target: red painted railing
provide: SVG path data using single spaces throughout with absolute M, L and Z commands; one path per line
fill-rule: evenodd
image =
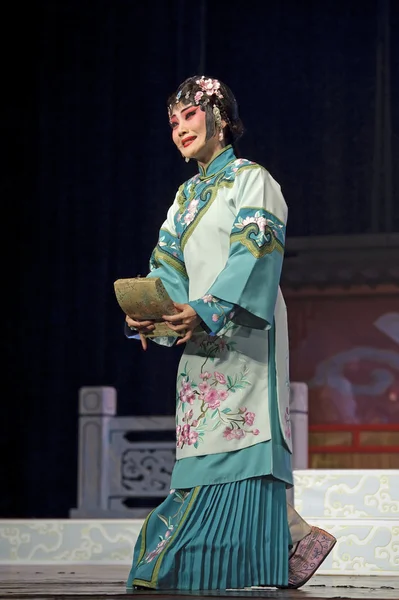
M 309 433 L 323 433 L 327 435 L 330 433 L 347 432 L 351 433 L 351 443 L 338 445 L 333 444 L 317 445 L 312 445 L 311 438 L 309 441 L 309 455 L 317 453 L 374 453 L 378 454 L 385 453 L 399 453 L 399 423 L 393 424 L 368 424 L 354 425 L 350 424 L 344 425 L 333 424 L 325 425 L 313 425 L 309 427 Z M 398 433 L 398 443 L 387 445 L 383 443 L 370 445 L 361 442 L 361 433 L 377 432 L 382 434 L 396 432 Z

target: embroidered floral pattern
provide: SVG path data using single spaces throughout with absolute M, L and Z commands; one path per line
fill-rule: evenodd
M 284 243 L 279 240 L 273 233 L 269 226 L 267 224 L 264 232 L 260 230 L 259 225 L 254 222 L 250 222 L 245 225 L 243 225 L 241 230 L 234 227 L 230 236 L 230 240 L 231 244 L 235 243 L 239 243 L 245 246 L 257 260 L 276 251 L 282 256 L 284 253 Z
M 244 159 L 237 159 L 225 165 L 220 171 L 208 177 L 204 180 L 197 174 L 191 178 L 179 188 L 178 199 L 179 210 L 175 217 L 175 221 L 177 236 L 180 241 L 180 246 L 183 251 L 187 241 L 202 217 L 210 207 L 218 192 L 223 187 L 232 187 L 237 175 L 241 170 L 251 168 L 259 168 L 256 164 Z
M 232 305 L 227 306 L 222 304 L 221 300 L 215 297 L 210 294 L 205 294 L 201 299 L 209 308 L 212 312 L 212 321 L 219 324 L 219 330 L 226 326 L 229 321 L 234 317 L 234 311 L 230 309 Z
M 185 413 L 181 421 L 185 424 L 176 426 L 177 447 L 181 449 L 186 445 L 197 447 L 204 442 L 205 433 L 224 427 L 221 435 L 228 440 L 244 438 L 248 434 L 257 436 L 261 432 L 256 428 L 252 429 L 256 419 L 256 413 L 246 410 L 246 407 L 239 407 L 238 412 L 234 412 L 228 407 L 223 408 L 223 403 L 228 399 L 230 395 L 250 385 L 248 378 L 248 370 L 245 366 L 241 371 L 233 376 L 227 375 L 219 371 L 212 372 L 202 369 L 200 375 L 200 382 L 194 382 L 186 371 L 187 367 L 187 362 L 184 371 L 179 374 L 180 382 L 180 388 L 178 396 L 179 407 Z
M 191 200 L 188 204 L 184 213 L 179 213 L 177 217 L 178 222 L 182 220 L 186 226 L 190 224 L 194 219 L 199 209 L 199 204 L 200 200 L 197 198 Z
M 177 271 L 187 279 L 187 274 L 185 268 L 183 254 L 181 250 L 179 240 L 166 229 L 161 229 L 159 236 L 158 243 L 151 256 L 150 261 L 150 272 L 155 270 L 165 263 Z
M 168 240 L 166 235 L 162 235 L 162 231 L 161 229 L 161 234 L 159 238 L 158 243 L 161 248 L 168 248 L 176 252 L 173 252 L 175 256 L 178 256 L 179 247 L 177 243 L 173 238 Z
M 249 225 L 253 223 L 258 226 L 258 233 L 253 235 L 252 238 L 257 244 L 260 247 L 267 243 L 271 243 L 271 235 L 275 238 L 278 243 L 284 244 L 285 236 L 285 225 L 282 223 L 272 215 L 263 209 L 260 209 L 243 217 L 241 212 L 236 220 L 234 224 L 234 229 L 240 231 L 244 229 Z M 245 212 L 249 212 L 247 208 Z
M 176 528 L 181 517 L 181 512 L 185 501 L 190 492 L 185 492 L 181 490 L 171 490 L 170 493 L 175 495 L 174 501 L 178 503 L 179 507 L 174 515 L 167 517 L 161 514 L 156 515 L 165 524 L 166 530 L 163 536 L 159 536 L 160 540 L 154 550 L 146 553 L 138 564 L 152 562 L 163 550 L 170 540 L 173 533 Z
M 202 355 L 205 357 L 202 369 L 204 368 L 207 361 L 214 362 L 215 358 L 222 356 L 224 352 L 234 350 L 237 342 L 227 336 L 233 334 L 238 327 L 231 321 L 229 321 L 223 331 L 223 335 L 213 336 L 215 335 L 205 335 L 202 333 L 198 335 L 194 334 L 191 340 L 192 343 L 198 346 L 197 353 Z M 202 379 L 202 374 L 200 376 Z

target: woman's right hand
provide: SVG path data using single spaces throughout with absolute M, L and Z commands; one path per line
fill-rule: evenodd
M 143 350 L 146 350 L 148 346 L 146 338 L 144 334 L 151 332 L 155 327 L 152 321 L 139 321 L 132 319 L 126 315 L 125 321 L 130 329 L 136 330 L 139 334 Z

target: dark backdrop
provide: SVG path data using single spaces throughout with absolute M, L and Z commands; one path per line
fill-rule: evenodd
M 78 390 L 83 385 L 109 385 L 117 388 L 119 414 L 172 414 L 174 409 L 174 378 L 180 351 L 152 346 L 146 354 L 122 336 L 123 317 L 112 292 L 114 279 L 147 273 L 148 258 L 157 239 L 157 231 L 180 183 L 194 173 L 195 165 L 186 165 L 172 146 L 166 111 L 166 98 L 185 77 L 202 71 L 227 82 L 235 92 L 247 131 L 240 145 L 241 154 L 266 166 L 281 184 L 289 206 L 288 236 L 300 236 L 398 231 L 399 58 L 399 3 L 394 0 L 313 0 L 217 1 L 153 0 L 148 4 L 125 0 L 40 0 L 26 4 L 12 3 L 3 19 L 3 126 L 4 174 L 2 179 L 4 291 L 3 382 L 0 441 L 2 465 L 0 511 L 2 517 L 65 517 L 76 503 Z

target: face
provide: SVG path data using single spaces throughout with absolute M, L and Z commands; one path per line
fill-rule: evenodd
M 172 139 L 182 156 L 196 160 L 202 164 L 208 164 L 212 159 L 213 155 L 223 147 L 223 143 L 219 139 L 219 131 L 206 142 L 206 114 L 200 107 L 192 104 L 186 105 L 179 103 L 174 106 L 173 113 L 170 119 L 170 123 L 172 130 Z

